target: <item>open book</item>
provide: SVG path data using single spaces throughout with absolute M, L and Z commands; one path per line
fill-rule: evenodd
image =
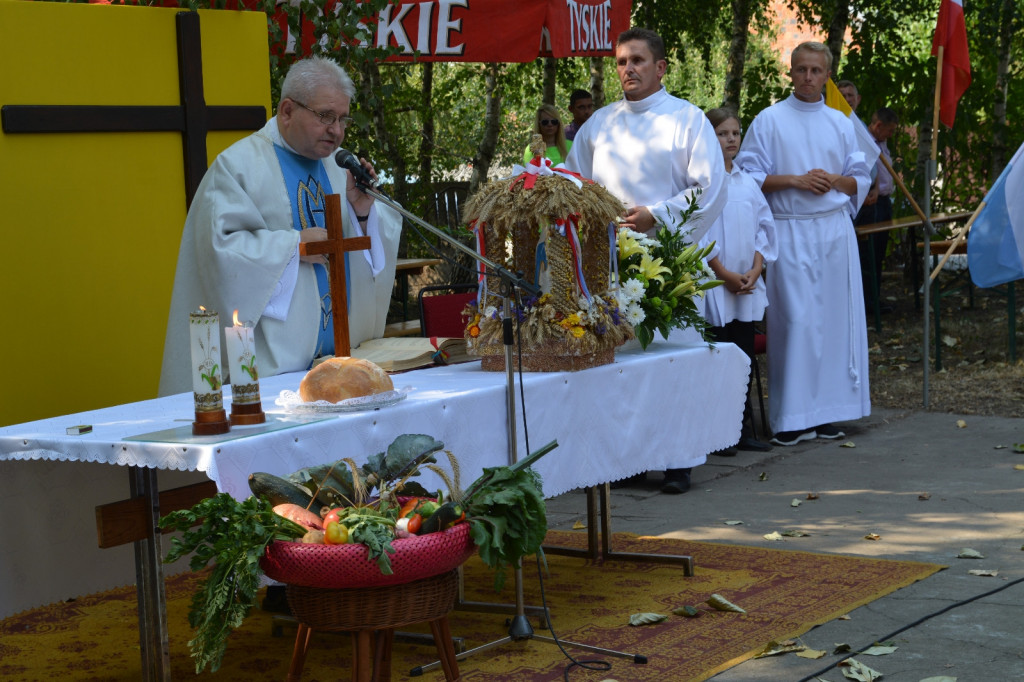
M 368 360 L 376 364 L 386 371 L 393 372 L 431 366 L 437 364 L 453 364 L 480 359 L 467 353 L 465 338 L 413 337 L 392 337 L 366 340 L 358 348 L 351 350 L 351 356 Z

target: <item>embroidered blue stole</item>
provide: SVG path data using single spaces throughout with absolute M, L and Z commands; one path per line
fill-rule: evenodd
M 309 227 L 325 227 L 325 197 L 333 191 L 322 161 L 313 160 L 291 152 L 279 145 L 274 146 L 283 175 L 291 205 L 294 230 L 302 230 Z M 313 358 L 334 354 L 334 342 L 331 300 L 328 271 L 322 264 L 314 264 L 321 311 L 316 348 Z M 348 253 L 345 253 L 346 279 L 346 291 L 350 291 Z

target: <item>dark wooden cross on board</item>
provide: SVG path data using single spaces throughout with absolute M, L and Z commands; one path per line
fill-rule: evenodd
M 3 105 L 0 109 L 0 119 L 4 133 L 159 132 L 182 132 L 186 197 L 186 207 L 190 205 L 200 182 L 207 169 L 206 135 L 209 130 L 259 130 L 267 121 L 264 106 L 206 106 L 204 96 L 199 14 L 195 12 L 181 12 L 176 15 L 180 104 L 176 106 L 30 105 Z
M 332 194 L 325 197 L 325 225 L 328 239 L 321 241 L 300 243 L 300 255 L 329 255 L 328 270 L 336 357 L 349 356 L 351 351 L 347 311 L 347 292 L 345 258 L 345 252 L 370 249 L 371 241 L 369 236 L 344 238 L 341 214 L 341 197 L 337 194 Z

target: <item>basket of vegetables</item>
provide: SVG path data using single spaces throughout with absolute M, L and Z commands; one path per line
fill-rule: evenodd
M 297 589 L 387 588 L 448 574 L 476 552 L 494 571 L 497 588 L 521 558 L 538 552 L 548 528 L 540 478 L 529 465 L 558 445 L 554 441 L 512 466 L 490 467 L 464 491 L 460 486 L 458 460 L 445 450 L 451 470 L 439 466 L 436 455 L 445 445 L 428 435 L 405 434 L 360 466 L 349 458 L 300 470 L 285 477 L 256 472 L 248 477 L 252 496 L 239 502 L 225 492 L 161 519 L 161 528 L 179 531 L 165 560 L 170 563 L 192 553 L 190 568 L 196 572 L 213 563 L 212 570 L 194 597 L 188 619 L 196 634 L 190 643 L 198 674 L 206 667 L 218 670 L 231 629 L 239 626 L 254 605 L 264 575 Z M 423 468 L 437 473 L 449 489 L 429 492 L 415 480 Z

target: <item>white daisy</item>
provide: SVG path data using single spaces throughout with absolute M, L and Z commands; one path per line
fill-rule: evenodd
M 642 307 L 633 303 L 626 306 L 624 313 L 626 319 L 631 325 L 636 326 L 640 324 L 644 321 L 646 314 Z

